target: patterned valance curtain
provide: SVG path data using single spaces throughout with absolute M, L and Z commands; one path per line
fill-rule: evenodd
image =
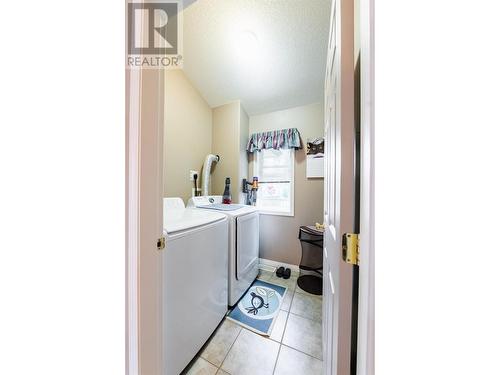
M 286 129 L 252 134 L 247 145 L 247 152 L 251 153 L 265 149 L 301 149 L 302 147 L 299 130 L 295 128 L 289 128 L 291 129 Z

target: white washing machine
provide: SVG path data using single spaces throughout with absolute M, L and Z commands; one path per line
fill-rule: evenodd
M 165 346 L 165 353 L 163 365 L 163 375 L 178 375 L 188 365 L 212 334 L 227 312 L 228 286 L 228 276 L 227 272 L 228 262 L 228 220 L 226 216 L 214 211 L 186 209 L 181 198 L 164 198 L 164 217 L 163 222 L 166 245 L 163 251 L 163 334 Z
M 214 211 L 225 214 L 229 221 L 229 269 L 229 291 L 228 306 L 234 306 L 250 286 L 258 275 L 259 255 L 259 214 L 257 209 L 252 206 L 236 204 L 222 204 L 222 196 L 201 196 L 191 198 L 188 203 L 187 207 L 194 207 L 208 211 Z

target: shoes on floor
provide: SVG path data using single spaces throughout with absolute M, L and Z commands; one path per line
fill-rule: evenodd
M 276 272 L 276 276 L 280 278 L 283 277 L 285 270 L 285 268 L 283 267 L 279 267 Z
M 291 275 L 291 271 L 290 268 L 286 268 L 283 273 L 283 278 L 285 279 L 289 279 Z
M 291 271 L 290 268 L 285 268 L 281 266 L 276 271 L 276 276 L 280 278 L 289 279 L 291 275 Z

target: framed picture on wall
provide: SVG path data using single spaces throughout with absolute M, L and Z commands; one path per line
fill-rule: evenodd
M 306 162 L 306 178 L 324 178 L 324 137 L 320 137 L 313 139 L 307 139 Z

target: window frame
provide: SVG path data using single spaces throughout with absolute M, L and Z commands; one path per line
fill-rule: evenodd
M 295 149 L 287 149 L 291 151 L 290 152 L 291 171 L 290 184 L 290 210 L 286 212 L 280 211 L 271 211 L 260 208 L 256 206 L 260 214 L 267 215 L 275 216 L 294 217 L 294 206 L 295 198 L 294 200 L 295 170 Z M 261 183 L 272 183 L 273 181 L 266 182 L 260 180 L 260 176 L 258 175 L 259 169 L 258 162 L 259 158 L 256 154 L 264 151 L 267 149 L 264 149 L 260 151 L 255 151 L 253 161 L 253 168 L 254 176 L 257 176 L 259 179 L 259 189 Z M 286 149 L 280 149 L 277 151 L 283 151 Z M 258 203 L 258 196 L 257 201 Z

